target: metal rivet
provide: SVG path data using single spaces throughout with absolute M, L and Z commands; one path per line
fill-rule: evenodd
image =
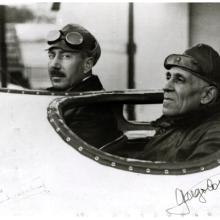
M 66 96 L 70 94 L 69 93 L 65 93 Z
M 146 173 L 150 173 L 151 171 L 148 167 L 146 170 Z
M 129 171 L 133 171 L 133 167 L 131 166 L 128 167 Z
M 7 92 L 10 93 L 10 90 L 8 88 Z
M 56 127 L 56 131 L 59 132 L 60 130 L 59 126 L 57 129 Z
M 186 169 L 182 169 L 182 173 L 186 173 L 187 172 Z
M 54 122 L 54 119 L 50 119 L 50 122 Z
M 165 175 L 166 174 L 169 174 L 169 170 L 164 170 Z
M 22 91 L 22 95 L 23 94 L 26 92 Z
M 182 57 L 176 57 L 175 61 L 178 62 L 180 62 L 181 58 Z
M 200 167 L 200 170 L 203 171 L 206 169 L 204 167 Z
M 72 139 L 69 137 L 67 137 L 66 140 L 68 142 Z
M 37 91 L 36 94 L 39 95 L 39 91 Z
M 97 157 L 96 155 L 95 160 L 98 161 L 99 159 L 98 155 Z
M 117 163 L 113 162 L 112 161 L 111 166 L 115 167 L 117 165 L 115 164 Z
M 83 149 L 83 147 L 81 146 L 77 148 L 79 149 L 77 150 L 82 151 Z

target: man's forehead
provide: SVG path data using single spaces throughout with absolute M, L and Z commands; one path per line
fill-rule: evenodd
M 81 52 L 79 51 L 77 51 L 69 50 L 57 47 L 53 47 L 49 49 L 48 48 L 48 53 L 70 53 L 77 54 Z
M 196 76 L 192 73 L 188 71 L 178 67 L 173 67 L 169 70 L 169 74 L 173 75 L 174 76 L 180 76 L 185 78 L 185 80 L 192 84 L 195 83 L 197 84 L 198 83 L 202 85 L 208 85 L 208 83 L 202 79 Z
M 178 67 L 172 67 L 169 71 L 170 74 L 175 75 L 180 75 L 186 78 L 191 78 L 195 76 L 191 75 L 193 74 L 188 71 Z

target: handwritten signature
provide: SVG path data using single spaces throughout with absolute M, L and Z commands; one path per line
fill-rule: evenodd
M 40 194 L 45 193 L 49 193 L 49 191 L 45 185 L 44 183 L 40 183 L 42 184 L 37 184 L 31 185 L 28 187 L 18 192 L 13 194 L 9 194 L 5 191 L 2 189 L 0 189 L 0 204 L 14 200 L 18 200 L 27 198 Z
M 217 190 L 220 184 L 220 180 L 218 180 L 215 182 L 210 178 L 209 178 L 205 180 L 205 186 L 204 188 L 200 188 L 190 189 L 189 191 L 185 192 L 181 189 L 177 188 L 175 190 L 175 195 L 176 205 L 172 207 L 167 209 L 166 212 L 169 214 L 181 215 L 185 215 L 190 214 L 190 209 L 189 204 L 188 204 L 190 200 L 197 198 L 200 203 L 206 203 L 207 201 L 205 197 L 205 195 L 208 191 L 209 192 Z

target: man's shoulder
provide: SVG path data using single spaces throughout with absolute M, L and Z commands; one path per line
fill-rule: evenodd
M 81 92 L 94 91 L 103 90 L 103 87 L 101 82 L 98 76 L 92 74 L 91 76 L 87 77 L 75 86 L 73 86 L 69 88 L 65 89 L 61 88 L 62 89 L 58 88 L 50 87 L 46 89 L 47 91 L 52 92 Z
M 212 115 L 204 120 L 201 120 L 199 123 L 199 124 L 198 128 L 204 131 L 204 132 L 211 131 L 218 132 L 220 136 L 220 112 L 217 113 Z
M 77 86 L 71 88 L 69 91 L 94 91 L 103 90 L 103 87 L 101 82 L 98 76 L 92 74 L 92 75 L 87 78 L 86 78 L 80 82 Z
M 216 123 L 220 123 L 220 111 L 214 114 L 210 115 L 210 117 L 205 120 L 206 123 L 215 124 Z

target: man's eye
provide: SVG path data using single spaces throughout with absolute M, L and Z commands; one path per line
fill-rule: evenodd
M 182 77 L 176 77 L 176 82 L 181 82 L 181 83 L 185 82 L 185 79 Z
M 48 55 L 49 59 L 53 59 L 54 58 L 54 54 L 50 53 L 48 53 Z
M 62 58 L 69 59 L 71 58 L 71 54 L 62 54 Z

